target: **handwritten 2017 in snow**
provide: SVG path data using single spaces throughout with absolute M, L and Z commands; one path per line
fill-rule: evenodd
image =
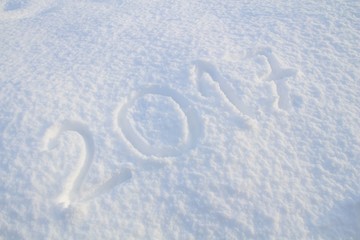
M 175 90 L 165 86 L 150 86 L 130 94 L 128 98 L 121 103 L 115 113 L 115 129 L 119 129 L 119 135 L 127 142 L 129 146 L 144 156 L 160 158 L 175 157 L 195 147 L 197 142 L 201 135 L 202 129 L 201 119 L 187 98 Z M 89 201 L 104 193 L 129 180 L 132 176 L 132 166 L 125 166 L 116 174 L 86 193 L 82 192 L 82 186 L 90 169 L 94 158 L 95 146 L 92 134 L 87 125 L 79 121 L 65 120 L 48 127 L 43 140 L 43 150 L 48 151 L 56 147 L 59 139 L 64 132 L 72 132 L 80 136 L 83 142 L 83 148 L 79 160 L 82 163 L 74 171 L 67 180 L 64 188 L 57 198 L 57 202 L 66 208 L 73 204 Z M 149 143 L 148 139 L 144 136 L 135 128 L 133 123 L 129 121 L 128 116 L 138 101 L 147 96 L 156 96 L 173 108 L 175 113 L 179 115 L 179 120 L 183 128 L 181 132 L 181 139 L 175 144 L 167 144 Z M 204 82 L 209 78 L 202 77 L 206 73 L 217 85 L 218 94 L 233 108 L 237 111 L 241 118 L 241 127 L 248 129 L 256 128 L 256 123 L 253 118 L 255 112 L 238 99 L 235 91 L 223 79 L 217 68 L 208 61 L 202 60 L 193 61 L 190 78 L 203 98 L 206 98 L 206 86 Z M 296 76 L 296 70 L 288 68 L 282 68 L 279 62 L 268 47 L 257 52 L 258 55 L 265 56 L 271 69 L 270 73 L 264 77 L 265 80 L 274 82 L 276 86 L 278 97 L 275 101 L 275 105 L 280 109 L 287 110 L 290 108 L 290 104 L 286 79 L 292 76 Z M 166 129 L 172 132 L 173 129 Z

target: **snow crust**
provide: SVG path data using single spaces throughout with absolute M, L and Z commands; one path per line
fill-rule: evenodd
M 319 1 L 153 0 L 0 0 L 0 239 L 360 239 L 360 84 L 360 3 L 356 1 Z

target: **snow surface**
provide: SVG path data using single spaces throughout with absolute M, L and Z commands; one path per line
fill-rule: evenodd
M 314 1 L 166 0 L 0 0 L 0 239 L 360 239 L 360 84 L 360 1 Z

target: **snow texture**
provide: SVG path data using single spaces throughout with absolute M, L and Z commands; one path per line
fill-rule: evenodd
M 360 239 L 360 44 L 360 1 L 322 1 L 154 0 L 0 0 L 0 239 Z

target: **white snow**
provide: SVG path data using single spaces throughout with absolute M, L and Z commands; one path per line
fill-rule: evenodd
M 318 1 L 158 0 L 154 1 L 136 0 L 0 0 L 0 239 L 360 239 L 360 84 L 360 3 L 356 1 Z

